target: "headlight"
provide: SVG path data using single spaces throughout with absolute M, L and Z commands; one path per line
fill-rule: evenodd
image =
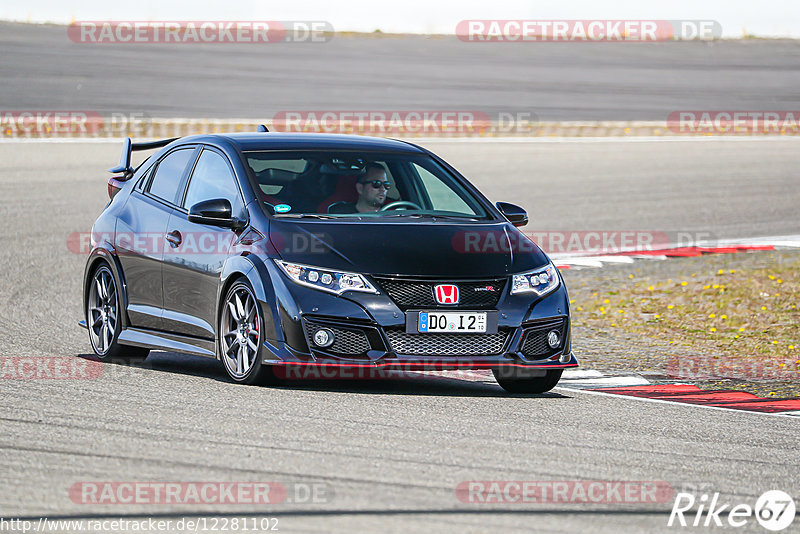
M 288 277 L 298 284 L 333 293 L 338 295 L 346 291 L 356 291 L 370 293 L 379 293 L 376 289 L 363 275 L 356 273 L 336 271 L 305 265 L 291 263 L 276 259 L 275 262 Z
M 557 271 L 554 265 L 550 263 L 543 267 L 531 272 L 513 275 L 512 281 L 511 294 L 528 293 L 532 292 L 540 296 L 547 294 L 556 288 L 560 283 Z

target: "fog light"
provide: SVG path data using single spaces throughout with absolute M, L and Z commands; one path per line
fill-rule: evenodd
M 560 363 L 568 363 L 571 359 L 571 355 L 567 353 L 564 354 L 563 353 L 559 359 Z
M 558 331 L 554 330 L 549 332 L 547 338 L 549 346 L 553 349 L 557 348 L 560 344 L 560 335 Z
M 313 340 L 316 345 L 320 347 L 324 348 L 328 347 L 332 345 L 334 341 L 334 337 L 333 333 L 330 329 L 324 328 L 320 328 L 314 332 L 313 336 Z

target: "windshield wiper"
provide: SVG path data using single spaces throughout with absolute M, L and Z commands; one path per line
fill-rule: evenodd
M 284 218 L 303 218 L 324 219 L 333 219 L 338 217 L 330 215 L 322 214 L 299 213 L 301 214 L 283 214 L 277 215 L 277 217 Z
M 477 217 L 463 215 L 463 216 L 452 215 L 408 213 L 395 213 L 397 214 L 384 215 L 385 218 L 410 217 L 421 218 L 428 218 L 436 220 L 481 220 Z

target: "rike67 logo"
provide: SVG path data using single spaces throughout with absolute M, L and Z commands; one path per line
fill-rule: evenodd
M 756 501 L 754 507 L 746 503 L 733 504 L 721 501 L 718 491 L 709 498 L 709 494 L 703 494 L 697 499 L 693 493 L 680 492 L 676 496 L 667 525 L 683 527 L 729 527 L 738 528 L 751 525 L 753 518 L 767 531 L 778 532 L 787 529 L 793 522 L 796 511 L 795 502 L 788 493 L 778 490 L 771 490 L 762 494 Z

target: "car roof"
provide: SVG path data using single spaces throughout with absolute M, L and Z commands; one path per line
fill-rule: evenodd
M 205 142 L 215 144 L 226 141 L 243 151 L 258 150 L 287 149 L 317 149 L 386 151 L 416 153 L 425 153 L 422 149 L 410 143 L 392 139 L 354 135 L 306 133 L 260 132 L 256 133 L 246 133 L 210 134 L 185 137 L 180 139 L 181 144 L 188 142 Z

